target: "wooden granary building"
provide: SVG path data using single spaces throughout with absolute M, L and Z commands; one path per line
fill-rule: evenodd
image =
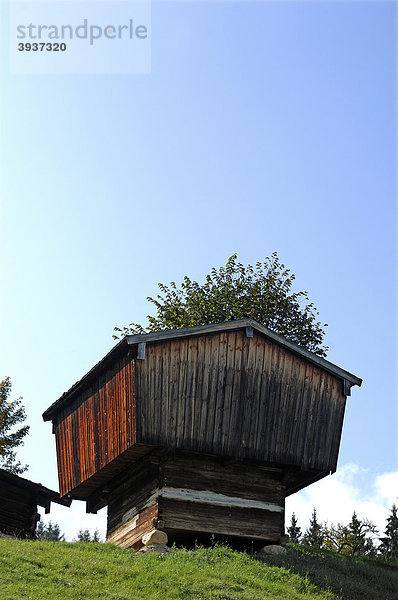
M 138 547 L 144 534 L 155 528 L 165 531 L 171 541 L 181 542 L 211 535 L 234 543 L 278 543 L 284 533 L 284 506 L 286 497 L 336 470 L 346 399 L 352 385 L 362 385 L 359 378 L 272 332 L 251 318 L 215 324 L 125 337 L 100 362 L 43 413 L 44 420 L 52 421 L 56 442 L 61 496 L 84 500 L 90 513 L 108 505 L 108 540 L 124 547 Z
M 46 515 L 50 512 L 51 501 L 66 506 L 70 506 L 71 500 L 67 498 L 61 499 L 58 493 L 39 484 L 26 479 L 0 468 L 0 535 L 11 536 L 25 538 L 34 538 L 35 536 L 37 522 L 40 518 L 38 511 L 38 505 L 45 508 Z

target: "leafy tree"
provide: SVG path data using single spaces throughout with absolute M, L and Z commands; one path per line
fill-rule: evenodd
M 300 543 L 301 533 L 301 529 L 298 525 L 298 522 L 294 512 L 293 513 L 291 517 L 291 523 L 290 527 L 287 528 L 287 532 L 289 536 L 291 542 L 296 544 Z
M 381 538 L 381 543 L 379 547 L 379 551 L 382 556 L 389 559 L 398 560 L 398 511 L 397 507 L 394 502 L 391 509 L 391 513 L 387 519 L 387 523 L 385 531 L 385 537 Z
M 0 467 L 14 474 L 20 474 L 27 470 L 28 466 L 16 461 L 16 448 L 23 444 L 24 438 L 27 434 L 30 427 L 26 425 L 20 428 L 15 429 L 16 426 L 24 421 L 26 417 L 24 408 L 21 403 L 21 398 L 11 401 L 8 400 L 12 387 L 10 379 L 11 378 L 7 377 L 0 382 Z
M 354 510 L 351 521 L 348 526 L 349 535 L 348 536 L 348 545 L 350 556 L 356 556 L 375 555 L 376 550 L 371 536 L 377 533 L 376 527 L 372 522 L 367 519 L 362 520 L 358 518 Z
M 325 549 L 334 551 L 340 553 L 345 553 L 344 551 L 348 546 L 350 533 L 347 525 L 343 525 L 339 523 L 336 527 L 332 524 L 329 528 L 325 526 L 323 531 L 324 539 L 323 545 Z
M 98 529 L 96 529 L 92 535 L 88 529 L 80 529 L 77 536 L 77 542 L 101 542 L 101 540 Z
M 310 546 L 317 548 L 322 548 L 324 541 L 324 530 L 322 524 L 318 522 L 316 510 L 314 507 L 310 521 L 310 526 L 306 531 L 303 538 L 303 543 Z
M 42 522 L 44 521 L 39 521 L 36 531 L 36 540 L 55 541 L 64 541 L 64 536 L 65 535 L 61 534 L 60 527 L 57 523 L 52 523 L 50 520 L 47 525 Z
M 255 266 L 240 263 L 236 254 L 232 255 L 224 266 L 212 269 L 202 284 L 185 277 L 179 287 L 172 281 L 169 286 L 159 283 L 160 294 L 155 298 L 146 298 L 156 307 L 156 316 L 147 316 L 149 324 L 146 329 L 140 324 L 132 323 L 127 327 L 114 327 L 114 338 L 118 339 L 124 335 L 210 324 L 225 321 L 250 317 L 294 342 L 321 356 L 326 356 L 328 348 L 323 345 L 324 327 L 317 319 L 318 313 L 313 303 L 309 303 L 307 291 L 293 292 L 292 288 L 295 277 L 280 261 L 276 251 L 271 257 L 267 257 L 264 262 L 257 262 Z
M 336 528 L 333 524 L 330 528 L 324 527 L 323 533 L 324 539 L 323 545 L 327 549 L 332 550 L 342 554 L 353 556 L 376 556 L 376 548 L 373 541 L 373 536 L 376 532 L 375 525 L 367 519 L 360 520 L 354 511 L 351 521 L 348 525 L 338 524 Z

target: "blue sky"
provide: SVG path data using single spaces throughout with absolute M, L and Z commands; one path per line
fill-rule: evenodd
M 328 327 L 329 360 L 362 377 L 365 383 L 348 400 L 339 463 L 354 479 L 358 503 L 371 495 L 377 477 L 397 472 L 396 284 L 396 4 L 392 2 L 154 2 L 152 6 L 152 69 L 150 75 L 10 75 L 6 48 L 3 44 L 1 86 L 1 376 L 11 376 L 15 396 L 22 395 L 32 429 L 20 456 L 31 465 L 27 476 L 57 490 L 55 448 L 50 425 L 42 423 L 41 413 L 111 348 L 113 325 L 144 321 L 151 308 L 145 296 L 157 294 L 157 282 L 180 281 L 185 274 L 201 281 L 212 266 L 220 266 L 235 251 L 243 263 L 260 261 L 276 250 L 284 263 L 296 274 L 297 289 L 306 289 Z M 393 492 L 384 500 L 389 507 L 398 494 Z

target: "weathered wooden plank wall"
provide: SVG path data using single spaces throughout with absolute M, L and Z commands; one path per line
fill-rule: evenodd
M 33 495 L 19 487 L 13 486 L 2 480 L 0 494 L 0 532 L 10 535 L 14 535 L 20 537 L 34 537 L 36 526 L 37 505 Z
M 135 459 L 133 447 L 141 448 L 137 455 L 142 456 L 150 446 L 160 446 L 168 450 L 184 450 L 297 467 L 305 471 L 333 472 L 336 467 L 346 400 L 342 379 L 255 331 L 252 337 L 246 337 L 245 329 L 240 329 L 148 343 L 144 360 L 133 358 L 127 353 L 89 381 L 86 387 L 77 390 L 68 405 L 59 410 L 54 421 L 61 495 L 78 490 L 76 497 L 86 498 L 116 473 L 111 464 Z
M 135 362 L 128 354 L 119 359 L 87 388 L 76 396 L 72 402 L 58 413 L 55 425 L 55 430 L 60 490 L 61 496 L 78 487 L 81 482 L 87 480 L 136 443 L 135 408 L 136 403 L 135 384 Z
M 261 540 L 265 542 L 279 542 L 283 533 L 283 518 L 282 513 L 270 512 L 253 508 L 229 507 L 218 506 L 171 500 L 163 497 L 159 502 L 159 516 L 162 523 L 162 530 L 168 533 L 172 541 L 174 536 L 185 532 L 185 540 L 188 533 L 193 542 L 196 535 L 203 534 L 235 538 L 244 538 L 248 540 Z
M 137 441 L 147 444 L 159 445 L 169 449 L 182 449 L 298 466 L 303 469 L 332 470 L 336 468 L 345 404 L 341 379 L 272 342 L 255 332 L 252 338 L 246 337 L 243 330 L 148 344 L 145 359 L 137 362 Z
M 122 484 L 113 490 L 108 499 L 108 522 L 107 526 L 108 536 L 116 528 L 124 525 L 141 512 L 147 508 L 157 503 L 157 492 L 159 485 L 159 470 L 158 465 L 147 460 L 141 462 L 137 469 L 132 469 L 128 478 L 124 480 Z
M 154 529 L 153 523 L 157 521 L 158 515 L 158 504 L 156 503 L 153 505 L 145 509 L 136 516 L 131 518 L 115 529 L 107 535 L 107 542 L 115 544 L 123 548 L 130 548 L 140 546 L 142 537 Z
M 282 470 L 261 468 L 255 465 L 244 465 L 234 462 L 224 464 L 209 456 L 194 456 L 187 453 L 162 457 L 157 465 L 151 462 L 149 458 L 119 486 L 114 489 L 109 498 L 107 539 L 124 547 L 139 545 L 143 534 L 155 527 L 165 530 L 171 538 L 182 533 L 193 537 L 198 534 L 217 535 L 273 541 L 279 541 L 284 529 L 284 503 L 285 493 Z

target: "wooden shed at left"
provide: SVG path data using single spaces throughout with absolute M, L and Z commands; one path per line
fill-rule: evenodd
M 61 499 L 58 493 L 39 484 L 11 473 L 3 469 L 0 469 L 0 535 L 7 535 L 24 538 L 33 538 L 35 534 L 37 522 L 40 517 L 38 514 L 38 505 L 44 508 L 47 515 L 50 511 L 51 501 L 66 506 L 70 506 L 71 500 L 67 498 Z

